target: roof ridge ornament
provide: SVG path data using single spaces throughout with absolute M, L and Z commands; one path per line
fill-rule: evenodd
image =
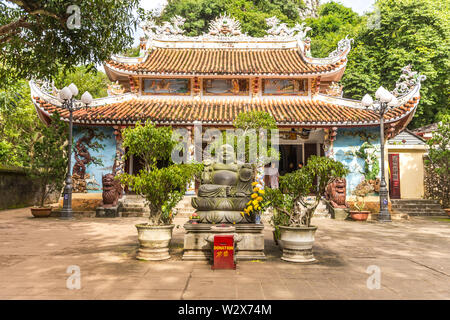
M 422 81 L 426 80 L 426 76 L 419 73 L 415 71 L 412 71 L 412 66 L 413 65 L 409 64 L 401 69 L 402 73 L 399 78 L 400 79 L 396 82 L 396 86 L 392 92 L 393 95 L 397 97 L 404 95 L 411 91 L 414 87 L 422 82 Z
M 328 58 L 333 58 L 341 56 L 344 52 L 351 49 L 351 45 L 354 41 L 354 39 L 352 38 L 348 38 L 349 35 L 347 35 L 347 36 L 339 41 L 337 46 L 336 50 L 335 50 L 329 54 Z
M 280 20 L 275 16 L 266 19 L 266 23 L 270 28 L 266 31 L 268 35 L 273 37 L 294 36 L 296 33 L 296 38 L 299 40 L 304 40 L 308 31 L 313 30 L 309 27 L 306 27 L 304 22 L 300 24 L 296 23 L 292 28 L 288 27 L 286 23 L 280 23 Z
M 181 27 L 184 23 L 186 19 L 176 15 L 171 18 L 170 22 L 164 21 L 162 25 L 158 26 L 153 19 L 149 19 L 141 25 L 141 27 L 146 35 L 151 38 L 155 35 L 182 35 L 185 31 Z
M 220 15 L 220 16 L 210 22 L 208 35 L 215 36 L 238 36 L 242 35 L 240 22 L 234 18 L 225 13 Z

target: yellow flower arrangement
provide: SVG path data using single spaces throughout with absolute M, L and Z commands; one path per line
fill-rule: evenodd
M 254 187 L 253 190 L 254 193 L 251 194 L 251 199 L 246 205 L 248 206 L 241 213 L 242 216 L 245 216 L 245 214 L 250 215 L 252 212 L 257 213 L 261 210 L 264 209 L 263 205 L 264 199 L 263 195 L 265 194 L 265 191 L 257 186 L 258 184 L 257 182 L 253 182 L 252 185 Z

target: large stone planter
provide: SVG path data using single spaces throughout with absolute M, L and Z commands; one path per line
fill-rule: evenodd
M 142 260 L 150 260 L 152 261 L 165 260 L 170 258 L 169 251 L 169 246 L 172 236 L 172 232 L 175 225 L 155 226 L 144 224 L 137 224 L 136 227 L 138 231 L 138 238 L 140 246 L 137 255 L 137 259 Z
M 313 226 L 309 227 L 292 227 L 280 226 L 281 236 L 279 241 L 281 245 L 283 252 L 281 259 L 285 261 L 305 263 L 306 262 L 312 262 L 316 260 L 314 257 L 312 249 L 314 242 L 314 237 L 317 227 Z

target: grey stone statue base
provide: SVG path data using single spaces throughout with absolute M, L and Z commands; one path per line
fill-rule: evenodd
M 189 223 L 184 225 L 186 232 L 184 238 L 184 249 L 183 260 L 212 260 L 212 248 L 211 243 L 206 240 L 212 237 L 216 234 L 223 234 L 210 228 L 216 225 L 207 223 L 191 224 Z M 236 243 L 236 260 L 265 260 L 266 258 L 264 251 L 264 236 L 263 232 L 264 228 L 264 224 L 235 224 L 235 231 L 241 240 Z
M 244 218 L 239 211 L 234 211 L 214 210 L 209 211 L 197 211 L 196 213 L 198 214 L 200 223 L 214 223 L 218 224 L 221 223 L 230 224 L 247 223 L 251 222 L 249 216 L 246 214 Z
M 346 220 L 346 219 L 349 215 L 349 209 L 347 208 L 336 208 L 332 206 L 330 202 L 325 200 L 326 205 L 328 210 L 330 214 L 332 219 L 339 220 Z
M 96 210 L 96 217 L 109 217 L 107 218 L 116 217 L 121 217 L 120 208 L 120 206 L 115 206 L 113 207 L 106 207 L 108 208 L 102 207 L 97 207 Z
M 349 211 L 348 209 L 338 208 L 332 208 L 331 213 L 331 215 L 332 219 L 339 220 L 344 220 L 348 217 L 349 213 Z

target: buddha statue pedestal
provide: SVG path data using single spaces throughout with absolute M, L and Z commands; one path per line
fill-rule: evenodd
M 204 162 L 204 170 L 201 177 L 201 184 L 199 188 L 197 197 L 192 198 L 192 205 L 197 211 L 200 224 L 184 224 L 185 232 L 183 260 L 208 260 L 211 256 L 211 245 L 206 239 L 210 239 L 218 232 L 212 228 L 215 224 L 231 224 L 235 226 L 237 235 L 243 238 L 236 245 L 236 256 L 237 260 L 248 259 L 265 259 L 264 250 L 264 237 L 263 232 L 264 226 L 260 224 L 254 224 L 250 217 L 241 213 L 249 201 L 252 193 L 253 169 L 250 164 L 237 164 L 233 147 L 229 145 L 222 145 L 218 151 L 218 160 L 214 162 L 208 160 Z
M 214 224 L 205 223 L 193 224 L 187 223 L 184 226 L 186 232 L 184 238 L 184 251 L 182 259 L 185 260 L 212 260 L 212 247 L 210 239 L 211 239 L 217 234 L 221 234 L 220 231 L 214 230 Z M 234 233 L 238 235 L 239 240 L 235 245 L 236 250 L 235 255 L 237 260 L 265 260 L 266 258 L 264 251 L 264 236 L 263 232 L 264 228 L 263 224 L 242 223 L 234 225 L 235 229 Z

